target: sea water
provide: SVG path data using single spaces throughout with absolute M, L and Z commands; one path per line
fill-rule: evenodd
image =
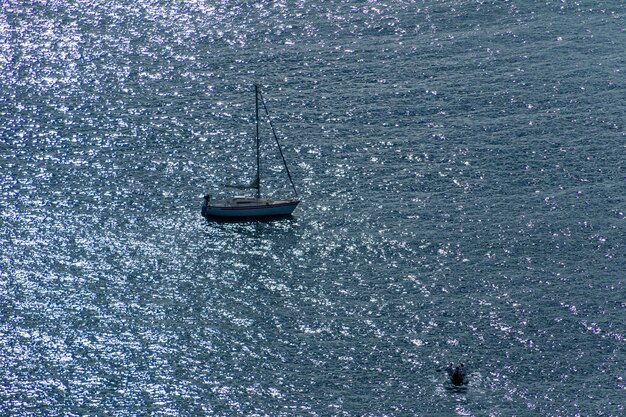
M 6 0 L 0 12 L 0 414 L 27 416 L 131 415 L 392 416 L 624 415 L 626 345 L 625 249 L 626 139 L 625 134 L 626 8 L 621 0 L 591 1 L 322 1 Z M 200 216 L 201 196 L 233 193 L 228 185 L 248 183 L 255 175 L 254 84 L 260 84 L 302 201 L 291 219 L 272 222 L 212 222 Z M 291 196 L 266 120 L 261 123 L 263 194 Z M 452 388 L 440 368 L 463 361 L 470 370 L 468 386 Z

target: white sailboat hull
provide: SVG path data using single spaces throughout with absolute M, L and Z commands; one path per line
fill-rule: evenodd
M 202 215 L 208 218 L 212 217 L 223 218 L 257 218 L 286 216 L 291 215 L 299 203 L 299 200 L 278 200 L 236 197 L 228 200 L 218 201 L 205 201 L 202 208 Z

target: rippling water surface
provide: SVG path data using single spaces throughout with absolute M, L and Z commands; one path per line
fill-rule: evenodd
M 626 311 L 624 225 L 626 173 L 625 123 L 626 10 L 622 1 L 300 1 L 22 1 L 10 0 L 0 5 L 0 415 L 496 415 L 623 415 Z M 261 83 L 303 201 L 291 219 L 275 222 L 215 223 L 200 217 L 201 195 L 225 191 L 224 185 L 248 181 L 253 174 L 254 83 Z M 275 150 L 263 146 L 267 192 L 277 195 L 288 192 Z M 469 386 L 451 390 L 438 367 L 463 360 L 471 370 Z

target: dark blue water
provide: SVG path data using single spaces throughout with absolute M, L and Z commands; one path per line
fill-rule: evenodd
M 624 415 L 626 298 L 625 293 L 626 98 L 625 8 L 622 0 L 593 1 L 245 2 L 87 0 L 71 2 L 5 1 L 0 10 L 0 414 L 21 416 L 82 415 L 296 415 L 397 416 Z M 224 185 L 249 181 L 254 174 L 254 83 L 261 84 L 302 200 L 292 219 L 275 222 L 215 223 L 200 217 L 201 196 L 232 191 Z M 267 126 L 263 127 L 265 191 L 275 196 L 290 192 Z M 438 368 L 462 360 L 470 368 L 469 385 L 453 389 Z

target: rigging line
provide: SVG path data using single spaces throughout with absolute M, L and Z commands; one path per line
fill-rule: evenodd
M 276 142 L 281 156 L 287 173 L 296 197 L 297 199 L 298 195 L 296 188 L 289 170 L 281 147 L 274 127 L 268 110 L 266 105 L 262 94 L 259 89 L 259 97 L 269 121 L 270 126 Z

